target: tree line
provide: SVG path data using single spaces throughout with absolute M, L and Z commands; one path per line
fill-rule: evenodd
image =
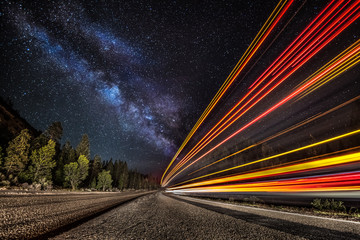
M 62 147 L 60 142 L 63 132 L 63 130 L 60 122 L 54 122 L 47 129 L 38 136 L 33 138 L 30 134 L 28 129 L 23 129 L 20 134 L 10 141 L 7 146 L 3 148 L 0 145 L 0 185 L 4 186 L 21 185 L 26 186 L 31 185 L 32 188 L 45 190 L 53 187 L 70 188 L 73 190 L 80 188 L 87 188 L 100 190 L 104 191 L 114 189 L 120 190 L 131 189 L 156 189 L 158 184 L 155 178 L 151 176 L 142 174 L 134 170 L 128 168 L 126 161 L 114 160 L 103 161 L 99 155 L 95 155 L 92 160 L 90 156 L 90 143 L 88 135 L 84 134 L 81 140 L 74 149 L 68 140 Z

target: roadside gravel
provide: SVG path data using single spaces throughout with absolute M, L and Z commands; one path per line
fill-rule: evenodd
M 36 238 L 42 235 L 60 228 L 107 209 L 130 199 L 146 194 L 145 192 L 127 192 L 123 193 L 99 193 L 43 194 L 18 194 L 0 193 L 0 239 L 25 239 Z

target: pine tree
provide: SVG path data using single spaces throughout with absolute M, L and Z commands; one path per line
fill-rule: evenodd
M 141 183 L 141 175 L 137 172 L 136 171 L 135 176 L 134 188 L 137 190 L 142 188 Z
M 95 189 L 97 185 L 96 182 L 96 178 L 95 178 L 91 181 L 90 186 L 90 188 L 93 189 Z
M 107 171 L 103 170 L 100 174 L 99 172 L 98 178 L 97 189 L 102 189 L 102 191 L 106 191 L 104 190 L 111 188 L 112 180 L 111 176 L 110 171 Z
M 75 162 L 76 160 L 76 153 L 74 149 L 72 147 L 69 141 L 67 141 L 63 146 L 60 152 L 56 166 L 55 175 L 55 183 L 58 185 L 63 185 L 65 179 L 64 174 L 64 165 L 65 165 L 71 162 Z
M 30 159 L 31 159 L 32 164 L 29 169 L 32 176 L 32 180 L 35 182 L 39 182 L 39 181 L 44 179 L 47 180 L 51 180 L 51 172 L 52 168 L 54 168 L 56 164 L 55 160 L 53 158 L 55 154 L 55 143 L 54 141 L 50 139 L 47 145 L 39 149 L 34 150 L 31 155 Z
M 17 175 L 18 174 L 24 170 L 29 160 L 28 157 L 31 137 L 27 128 L 21 131 L 21 132 L 18 136 L 9 143 L 9 145 L 6 150 L 7 152 L 7 157 L 5 157 L 4 167 L 8 176 L 11 174 Z
M 61 123 L 62 122 L 53 122 L 44 133 L 44 134 L 47 138 L 51 139 L 56 142 L 59 142 L 61 139 L 63 133 L 63 129 Z
M 84 155 L 80 155 L 77 162 L 72 162 L 68 164 L 67 163 L 64 167 L 65 180 L 69 182 L 71 185 L 73 190 L 75 190 L 81 182 L 81 181 L 85 179 L 88 174 L 89 162 L 89 161 Z
M 67 163 L 76 162 L 77 156 L 76 150 L 71 147 L 67 160 Z M 66 161 L 65 162 L 66 164 Z
M 128 184 L 127 188 L 129 189 L 133 189 L 135 188 L 135 184 L 134 173 L 133 171 L 129 171 L 128 178 Z
M 36 149 L 40 149 L 42 147 L 46 145 L 49 139 L 50 138 L 47 138 L 43 133 L 41 134 L 32 140 L 30 150 L 31 152 Z
M 91 184 L 94 180 L 94 178 L 96 183 L 96 179 L 101 170 L 102 166 L 101 165 L 101 157 L 99 155 L 95 155 L 94 159 L 91 165 L 90 178 L 90 182 Z
M 128 163 L 124 162 L 121 167 L 121 173 L 120 177 L 118 181 L 118 188 L 121 190 L 125 189 L 126 187 L 127 189 L 128 181 L 128 169 L 127 164 Z
M 110 171 L 110 173 L 113 177 L 114 170 L 114 166 L 112 158 L 107 162 L 105 169 L 105 170 Z
M 118 187 L 119 180 L 121 175 L 121 162 L 118 160 L 116 160 L 114 164 L 114 168 L 112 177 L 113 181 L 113 187 Z
M 80 142 L 76 148 L 76 151 L 78 156 L 83 155 L 88 159 L 90 159 L 90 144 L 89 139 L 87 134 L 84 134 Z
M 4 156 L 2 147 L 0 145 L 0 169 L 1 169 Z

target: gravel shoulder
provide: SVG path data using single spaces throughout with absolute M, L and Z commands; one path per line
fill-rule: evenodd
M 59 230 L 70 224 L 82 222 L 80 221 L 84 219 L 88 219 L 92 216 L 122 203 L 149 193 L 147 192 L 134 192 L 112 193 L 74 193 L 26 194 L 13 193 L 9 192 L 0 193 L 0 239 L 36 239 L 48 233 Z

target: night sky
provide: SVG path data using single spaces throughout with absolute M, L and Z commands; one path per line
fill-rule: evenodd
M 61 121 L 64 131 L 62 144 L 68 139 L 75 148 L 84 133 L 90 135 L 91 155 L 99 154 L 104 161 L 111 158 L 127 161 L 130 167 L 145 173 L 161 174 L 199 117 L 279 1 L 188 1 L 105 1 L 1 1 L 1 96 L 10 99 L 23 117 L 38 130 L 45 130 L 53 121 Z M 312 1 L 303 10 L 295 25 L 308 22 L 325 4 L 320 1 Z M 290 36 L 292 40 L 298 30 L 294 31 Z M 258 64 L 269 64 L 266 59 Z

